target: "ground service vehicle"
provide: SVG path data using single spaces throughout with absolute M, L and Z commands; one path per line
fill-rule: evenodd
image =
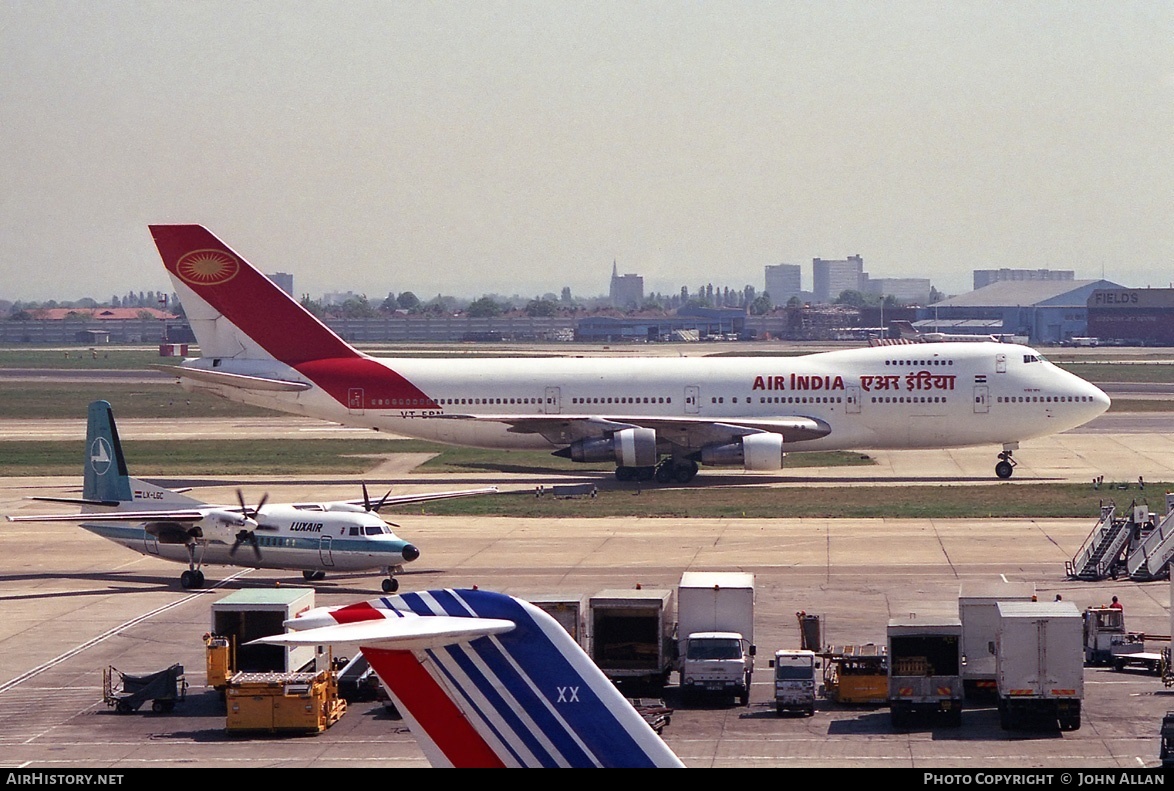
M 151 709 L 155 713 L 165 713 L 173 710 L 176 702 L 185 700 L 188 687 L 182 664 L 174 664 L 168 668 L 153 673 L 139 674 L 124 673 L 111 666 L 103 670 L 103 697 L 107 705 L 113 706 L 119 714 L 127 714 L 136 711 L 149 699 L 152 703 Z
M 869 643 L 858 645 L 829 646 L 821 654 L 823 665 L 824 696 L 832 702 L 851 705 L 886 705 L 888 701 L 887 647 Z
M 676 663 L 676 645 L 674 637 L 674 591 L 670 589 L 637 589 L 606 589 L 592 596 L 589 601 L 591 627 L 588 634 L 589 655 L 608 678 L 618 682 L 628 681 L 662 687 L 666 684 Z
M 678 669 L 682 694 L 687 697 L 705 694 L 735 696 L 741 705 L 748 705 L 755 651 L 754 640 L 754 606 L 755 586 L 753 574 L 737 572 L 684 572 L 677 589 Z
M 813 651 L 805 649 L 783 649 L 776 652 L 771 664 L 774 670 L 774 692 L 776 713 L 781 715 L 786 712 L 797 711 L 809 716 L 814 715 L 817 689 L 816 672 L 820 665 Z
M 999 621 L 997 605 L 1001 601 L 1019 601 L 1030 602 L 1035 594 L 1035 586 L 1031 583 L 990 582 L 963 585 L 958 596 L 958 613 L 962 624 L 963 678 L 965 696 L 969 699 L 980 698 L 991 700 L 997 695 L 995 656 L 990 646 L 994 641 Z
M 1083 660 L 1081 648 L 1081 616 L 1075 606 L 1068 602 L 998 602 L 999 623 L 995 643 L 998 706 L 1001 728 L 1011 730 L 1032 726 L 1059 727 L 1062 731 L 1079 729 L 1083 694 Z
M 935 718 L 951 726 L 960 726 L 963 698 L 961 622 L 958 618 L 929 617 L 890 620 L 887 628 L 888 674 L 888 693 L 891 719 L 894 727 L 905 727 L 919 716 Z
M 1163 718 L 1160 730 L 1160 751 L 1159 755 L 1162 768 L 1167 769 L 1174 768 L 1174 711 L 1168 711 Z

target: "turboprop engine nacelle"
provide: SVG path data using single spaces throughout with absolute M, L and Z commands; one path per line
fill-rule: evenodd
M 569 457 L 577 462 L 597 462 L 614 461 L 621 467 L 650 467 L 655 465 L 658 459 L 656 434 L 654 429 L 634 428 L 617 431 L 609 437 L 577 440 L 569 445 Z
M 703 464 L 716 466 L 725 465 L 743 465 L 745 470 L 756 471 L 767 471 L 782 469 L 784 455 L 782 434 L 760 433 L 743 436 L 738 442 L 717 446 L 704 447 L 701 451 L 701 460 Z
M 258 522 L 252 518 L 236 512 L 225 510 L 213 510 L 208 512 L 198 524 L 204 537 L 209 538 L 214 538 L 230 542 L 238 538 L 242 530 L 252 532 L 258 528 Z

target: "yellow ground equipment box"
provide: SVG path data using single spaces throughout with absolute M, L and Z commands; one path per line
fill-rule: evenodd
M 206 645 L 206 664 L 207 686 L 223 693 L 231 677 L 235 671 L 234 643 L 230 638 L 216 635 L 207 634 L 203 637 Z
M 322 671 L 317 673 L 307 672 L 284 673 L 268 672 L 239 672 L 230 678 L 226 687 L 227 727 L 228 732 L 262 731 L 266 732 L 317 733 L 324 731 L 340 719 L 346 709 L 346 701 L 340 698 L 336 679 L 333 671 Z
M 888 702 L 888 684 L 886 647 L 873 644 L 832 646 L 819 654 L 824 658 L 824 693 L 826 698 L 834 702 L 845 704 L 883 705 Z

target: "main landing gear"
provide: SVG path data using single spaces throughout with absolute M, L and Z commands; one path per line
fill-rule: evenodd
M 615 475 L 617 480 L 625 482 L 632 481 L 644 482 L 652 480 L 663 484 L 675 482 L 682 484 L 690 482 L 696 475 L 699 468 L 697 462 L 690 459 L 676 460 L 670 458 L 662 461 L 654 467 L 634 467 L 620 466 L 616 468 Z
M 180 583 L 182 588 L 187 589 L 198 589 L 204 586 L 205 579 L 204 575 L 200 568 L 201 563 L 196 558 L 196 545 L 194 541 L 189 540 L 187 544 L 187 549 L 189 556 L 189 570 L 183 572 L 180 577 Z
M 1012 476 L 1014 468 L 1017 464 L 1012 457 L 1012 449 L 1007 449 L 998 454 L 999 461 L 995 467 L 995 472 L 998 478 L 1003 479 L 1008 479 Z

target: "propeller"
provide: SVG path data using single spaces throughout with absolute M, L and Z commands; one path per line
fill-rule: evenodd
M 369 497 L 367 487 L 365 483 L 362 484 L 363 491 L 364 507 L 366 511 L 378 514 L 380 510 L 385 504 L 392 492 L 392 488 L 381 498 L 379 502 L 373 505 Z M 400 526 L 385 519 L 384 521 L 389 525 L 393 527 L 398 527 Z
M 379 502 L 373 505 L 369 497 L 367 487 L 365 483 L 362 484 L 363 491 L 364 507 L 366 511 L 377 513 L 385 504 L 392 491 L 391 489 L 381 498 Z
M 242 544 L 248 544 L 252 546 L 255 557 L 260 560 L 261 553 L 254 530 L 270 530 L 274 528 L 256 524 L 256 519 L 269 497 L 268 493 L 264 494 L 255 508 L 250 508 L 246 504 L 242 490 L 238 488 L 236 491 L 241 510 L 245 518 L 255 525 L 253 530 L 246 528 L 242 529 L 237 533 L 229 552 L 230 556 L 234 556 Z
M 266 503 L 269 497 L 268 493 L 263 495 L 256 508 L 250 509 L 245 502 L 242 490 L 239 487 L 236 492 L 241 509 L 245 516 L 250 518 L 255 519 L 260 511 Z

